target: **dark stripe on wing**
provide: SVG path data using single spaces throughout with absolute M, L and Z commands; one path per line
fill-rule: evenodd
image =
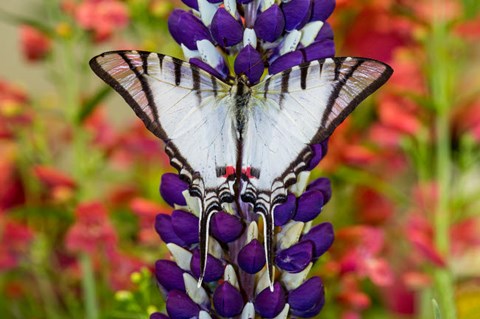
M 287 93 L 288 92 L 289 80 L 292 69 L 289 69 L 282 72 L 281 88 L 279 104 L 280 108 L 282 108 L 282 106 L 284 98 L 285 93 Z
M 183 61 L 173 58 L 174 66 L 175 83 L 178 87 L 180 85 L 181 81 L 182 74 L 181 73 L 181 69 L 183 62 Z
M 301 87 L 304 91 L 306 88 L 306 82 L 308 73 L 309 65 L 310 67 L 310 62 L 308 62 L 301 65 L 300 64 L 301 79 L 301 83 L 300 81 Z
M 191 72 L 192 72 L 193 90 L 194 90 L 197 97 L 198 103 L 200 106 L 202 98 L 200 88 L 201 83 L 200 80 L 200 74 L 198 68 L 190 64 Z

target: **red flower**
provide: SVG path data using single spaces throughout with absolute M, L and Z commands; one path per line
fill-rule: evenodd
M 142 198 L 137 197 L 132 200 L 130 204 L 130 207 L 135 214 L 139 217 L 140 230 L 139 237 L 140 241 L 144 243 L 149 243 L 153 245 L 158 244 L 158 236 L 154 228 L 151 226 L 155 224 L 155 218 L 157 214 L 166 210 L 171 210 L 168 208 L 166 208 L 159 204 Z
M 392 216 L 394 212 L 394 204 L 387 198 L 373 189 L 365 187 L 361 187 L 357 189 L 355 196 L 355 202 L 358 203 L 358 208 L 357 213 L 359 217 L 361 222 L 370 224 L 371 225 L 376 225 L 381 224 L 388 220 Z
M 0 271 L 4 271 L 16 267 L 22 256 L 27 253 L 28 247 L 33 238 L 33 232 L 27 226 L 0 218 Z
M 72 197 L 74 189 L 76 188 L 76 184 L 74 180 L 70 177 L 64 173 L 52 167 L 40 165 L 36 165 L 33 169 L 34 174 L 45 187 L 46 193 L 44 194 L 54 200 L 63 201 L 70 199 Z
M 125 4 L 116 0 L 86 0 L 79 4 L 75 13 L 75 17 L 80 26 L 87 30 L 94 32 L 95 40 L 99 42 L 107 40 L 112 36 L 113 32 L 126 26 L 129 21 L 129 15 L 128 10 Z
M 47 35 L 31 26 L 27 25 L 21 25 L 20 28 L 20 35 L 21 47 L 24 55 L 27 60 L 31 62 L 35 62 L 44 59 L 50 51 L 52 46 L 51 40 Z
M 12 162 L 5 157 L 7 157 L 6 150 L 0 149 L 4 158 L 0 159 L 0 214 L 5 211 L 11 208 L 24 203 L 25 201 L 25 190 L 23 184 L 17 171 Z
M 66 236 L 66 246 L 69 251 L 76 252 L 84 252 L 89 254 L 93 254 L 97 252 L 110 254 L 116 251 L 117 237 L 115 230 L 109 220 L 106 208 L 101 204 L 97 202 L 81 203 L 75 211 L 76 219 L 75 223 L 69 230 Z

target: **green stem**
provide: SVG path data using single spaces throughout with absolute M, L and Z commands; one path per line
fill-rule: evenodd
M 81 254 L 80 258 L 80 262 L 82 273 L 82 281 L 83 291 L 85 306 L 85 319 L 99 319 L 99 310 L 97 300 L 96 298 L 95 281 L 92 264 L 90 257 L 86 254 Z
M 449 122 L 450 107 L 452 103 L 450 85 L 450 78 L 452 74 L 449 65 L 452 63 L 448 48 L 449 36 L 445 19 L 445 7 L 444 0 L 436 0 L 434 8 L 434 19 L 432 23 L 432 29 L 430 49 L 431 72 L 430 76 L 432 95 L 432 101 L 436 111 L 435 129 L 436 141 L 435 147 L 436 159 L 436 178 L 438 185 L 438 199 L 434 218 L 435 236 L 434 240 L 437 250 L 443 255 L 445 260 L 449 261 L 450 243 L 449 229 L 450 225 L 450 212 L 449 207 L 452 178 L 452 162 L 450 146 L 451 140 Z M 447 265 L 443 268 L 434 269 L 434 295 L 438 301 L 443 318 L 455 319 L 456 314 L 453 279 Z

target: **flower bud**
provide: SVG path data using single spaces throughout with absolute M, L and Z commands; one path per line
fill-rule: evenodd
M 324 23 L 317 36 L 314 42 L 305 48 L 303 49 L 305 54 L 306 61 L 311 61 L 324 58 L 331 57 L 335 56 L 335 50 L 333 38 L 333 31 L 328 23 Z
M 150 315 L 149 319 L 169 319 L 169 317 L 164 314 L 157 312 L 155 312 Z
M 211 40 L 210 32 L 206 26 L 196 17 L 192 13 L 184 11 L 179 9 L 174 9 L 170 15 L 168 21 L 168 28 L 170 33 L 176 42 L 180 44 L 184 44 L 188 49 L 192 50 L 196 50 L 197 46 L 196 42 L 200 40 L 206 39 Z
M 254 302 L 256 311 L 261 317 L 268 318 L 273 318 L 279 314 L 283 309 L 285 305 L 286 296 L 283 287 L 277 282 L 273 286 L 274 288 L 272 292 L 269 287 L 262 290 L 256 297 Z
M 306 222 L 313 220 L 320 214 L 324 202 L 323 195 L 320 191 L 313 190 L 309 190 L 302 194 L 299 198 L 297 202 L 297 210 L 296 214 L 292 220 Z
M 174 290 L 178 290 L 185 291 L 185 287 L 183 277 L 183 273 L 182 269 L 177 266 L 175 262 L 167 260 L 158 260 L 155 264 L 155 272 L 156 278 L 158 282 L 165 290 L 169 291 Z
M 213 302 L 215 309 L 220 316 L 225 317 L 233 317 L 239 315 L 242 311 L 244 304 L 242 296 L 239 290 L 232 285 L 227 281 L 225 281 L 217 287 L 213 295 Z
M 175 232 L 172 225 L 171 216 L 164 214 L 157 214 L 155 221 L 155 229 L 161 238 L 165 243 L 173 243 L 183 247 L 188 245 L 181 239 L 178 236 Z
M 174 207 L 175 204 L 182 206 L 186 205 L 185 199 L 182 193 L 184 190 L 188 189 L 188 183 L 180 179 L 179 175 L 172 173 L 167 173 L 162 175 L 160 187 L 160 193 L 162 197 L 170 206 Z
M 325 222 L 314 227 L 306 234 L 301 238 L 301 241 L 311 241 L 313 244 L 313 254 L 314 258 L 317 258 L 324 254 L 330 248 L 333 243 L 334 239 L 334 232 L 332 224 Z
M 180 239 L 184 241 L 188 245 L 198 243 L 199 239 L 198 237 L 199 227 L 199 218 L 190 213 L 185 211 L 179 210 L 174 210 L 172 214 L 172 225 L 173 229 Z
M 241 50 L 235 60 L 234 67 L 235 72 L 237 75 L 244 74 L 248 77 L 250 84 L 254 84 L 258 82 L 262 75 L 264 71 L 264 63 L 261 56 L 259 52 L 252 47 L 251 45 L 247 45 Z
M 282 204 L 275 207 L 274 212 L 274 218 L 275 226 L 282 226 L 286 224 L 294 215 L 296 210 L 296 198 L 294 194 L 290 193 L 289 193 L 287 197 L 287 201 Z
M 336 2 L 335 0 L 312 0 L 313 3 L 312 8 L 312 14 L 310 19 L 313 21 L 326 21 L 329 16 L 331 15 L 335 8 Z
M 258 37 L 268 42 L 273 42 L 282 35 L 285 27 L 285 19 L 282 11 L 277 4 L 273 4 L 273 5 L 263 12 L 259 14 L 255 22 L 254 28 L 256 33 Z
M 312 11 L 312 5 L 311 0 L 290 0 L 292 1 L 282 3 L 282 8 L 285 18 L 285 28 L 287 31 L 291 31 L 295 29 L 299 30 L 309 21 Z
M 285 54 L 277 58 L 276 60 L 272 62 L 269 68 L 269 74 L 276 74 L 305 62 L 304 59 L 302 52 L 298 51 L 294 51 Z
M 191 299 L 187 294 L 181 291 L 173 290 L 168 293 L 166 301 L 166 307 L 168 315 L 173 319 L 182 319 L 197 318 L 200 310 L 199 306 L 194 302 Z
M 254 274 L 258 272 L 262 269 L 266 262 L 264 249 L 262 244 L 256 239 L 254 239 L 251 241 L 241 249 L 238 255 L 237 260 L 239 267 L 247 273 L 250 274 Z
M 330 180 L 328 178 L 322 177 L 311 182 L 307 187 L 307 191 L 310 190 L 316 190 L 321 192 L 323 196 L 323 205 L 325 205 L 330 199 L 332 195 L 331 184 Z
M 326 154 L 327 152 L 327 143 L 323 143 L 317 144 L 315 144 L 311 146 L 313 153 L 312 159 L 310 161 L 307 170 L 312 170 L 316 167 Z
M 208 253 L 207 260 L 207 267 L 205 270 L 203 281 L 208 282 L 219 280 L 222 276 L 224 272 L 224 268 L 222 262 L 218 259 L 209 254 Z M 200 254 L 197 248 L 193 253 L 190 267 L 193 275 L 197 278 L 201 277 L 200 276 Z
M 319 277 L 312 277 L 297 288 L 289 293 L 288 298 L 288 302 L 290 306 L 292 316 L 293 315 L 303 317 L 312 317 L 318 314 L 323 307 L 325 302 L 324 293 L 324 287 L 322 282 Z
M 243 225 L 239 218 L 225 212 L 221 211 L 213 215 L 211 222 L 211 232 L 214 237 L 220 241 L 224 243 L 228 243 L 233 241 L 241 235 L 243 231 Z
M 199 9 L 198 5 L 198 1 L 196 0 L 182 0 L 183 3 L 189 7 L 198 11 Z
M 280 268 L 284 270 L 292 273 L 296 273 L 301 271 L 307 267 L 312 260 L 313 254 L 313 244 L 309 241 L 305 241 L 296 244 L 292 246 L 277 253 L 275 259 L 275 264 Z
M 214 16 L 210 27 L 212 35 L 214 39 L 220 46 L 225 47 L 229 47 L 235 45 L 239 43 L 243 40 L 243 27 L 227 10 L 223 8 L 219 8 L 216 12 Z

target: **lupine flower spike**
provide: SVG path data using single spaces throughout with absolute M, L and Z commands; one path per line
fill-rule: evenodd
M 224 54 L 235 56 L 234 71 L 236 75 L 245 75 L 248 84 L 252 85 L 259 82 L 266 68 L 269 74 L 275 74 L 292 67 L 310 61 L 334 56 L 333 32 L 326 20 L 334 10 L 335 0 L 295 0 L 279 4 L 269 0 L 259 1 L 211 1 L 201 0 L 184 2 L 193 9 L 190 12 L 178 9 L 173 11 L 168 22 L 169 30 L 173 37 L 181 46 L 188 61 L 225 81 L 232 80 Z M 270 280 L 270 288 L 273 289 L 274 270 L 273 265 L 273 244 L 270 240 L 273 236 L 274 219 L 271 213 L 263 213 L 268 276 Z M 205 272 L 210 220 L 210 213 L 200 219 L 201 274 Z M 204 279 L 200 276 L 199 283 Z

